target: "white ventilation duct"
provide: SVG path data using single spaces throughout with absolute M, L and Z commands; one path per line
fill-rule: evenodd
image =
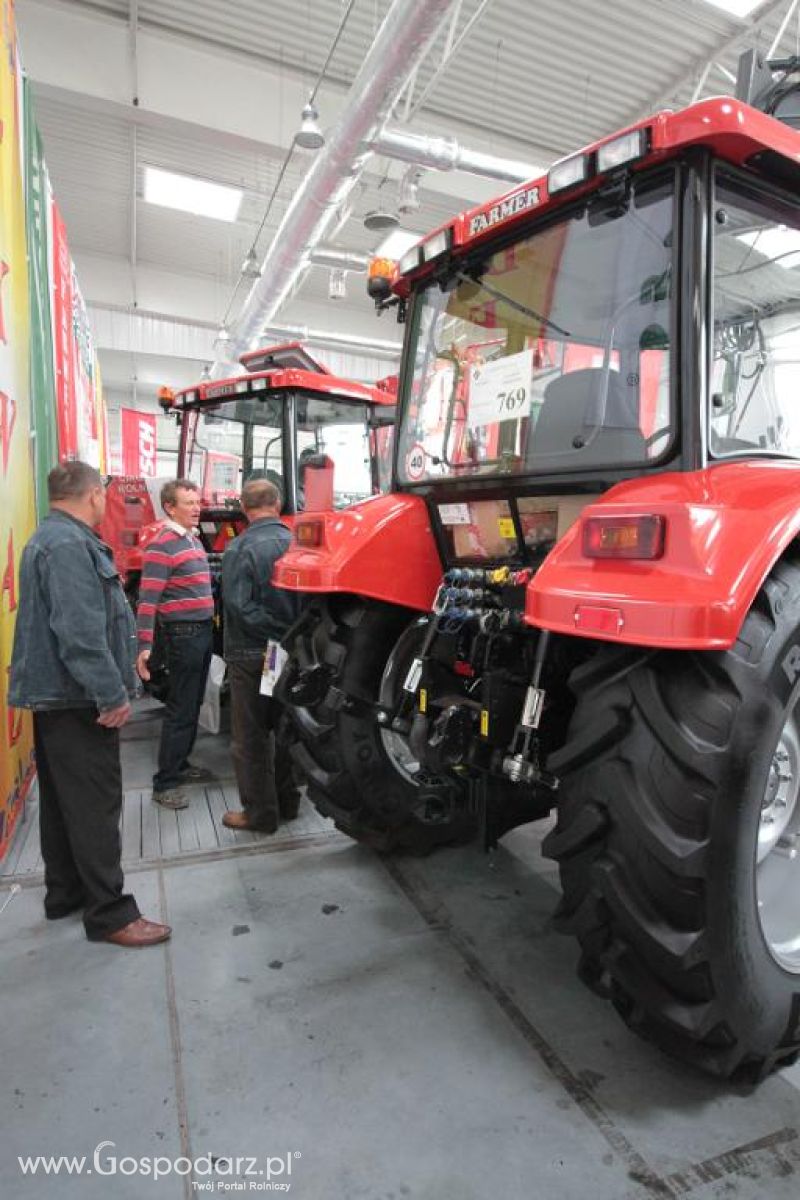
M 373 151 L 369 148 L 381 132 L 411 74 L 426 55 L 442 23 L 456 0 L 394 0 L 348 93 L 345 108 L 287 210 L 263 261 L 261 277 L 254 282 L 241 313 L 231 327 L 231 338 L 224 351 L 229 362 L 215 362 L 212 374 L 219 376 L 247 349 L 278 311 L 313 252 L 328 233 Z
M 506 182 L 520 182 L 534 178 L 542 169 L 534 165 L 520 161 L 501 158 L 464 148 L 455 138 L 420 135 L 396 128 L 384 130 L 371 140 L 370 145 L 375 153 L 422 167 L 443 171 L 458 170 Z
M 355 251 L 338 249 L 339 248 L 321 246 L 309 252 L 308 257 L 312 264 L 337 270 L 363 273 L 367 270 L 370 260 L 369 256 Z

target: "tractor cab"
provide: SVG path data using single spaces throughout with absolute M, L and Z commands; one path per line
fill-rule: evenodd
M 395 398 L 391 392 L 335 377 L 298 342 L 248 352 L 240 360 L 247 373 L 229 379 L 203 381 L 170 397 L 163 406 L 180 422 L 179 475 L 197 482 L 202 496 L 201 533 L 209 551 L 218 553 L 245 524 L 237 501 L 244 482 L 264 478 L 276 484 L 283 500 L 283 512 L 291 524 L 298 512 L 335 510 L 386 489 L 390 478 L 391 440 Z
M 200 532 L 216 575 L 228 539 L 241 531 L 246 523 L 238 503 L 242 485 L 250 479 L 266 478 L 275 483 L 281 493 L 284 519 L 292 525 L 298 512 L 332 511 L 390 488 L 397 377 L 388 377 L 371 387 L 333 375 L 298 342 L 248 352 L 240 359 L 247 372 L 228 379 L 203 381 L 178 393 L 163 387 L 158 396 L 163 411 L 178 422 L 180 430 L 177 476 L 197 482 L 202 498 Z M 162 480 L 114 475 L 108 482 L 106 518 L 100 533 L 111 547 L 128 595 L 136 603 L 143 551 L 162 524 L 158 494 Z
M 443 561 L 539 564 L 587 504 L 616 484 L 744 461 L 763 464 L 800 459 L 800 428 L 796 400 L 800 363 L 800 224 L 794 198 L 779 193 L 778 182 L 742 169 L 754 160 L 778 166 L 756 148 L 768 125 L 773 139 L 796 141 L 796 135 L 731 101 L 709 101 L 691 111 L 662 117 L 556 165 L 542 182 L 503 201 L 466 214 L 436 236 L 433 257 L 424 242 L 405 262 L 398 289 L 410 306 L 396 466 L 396 488 L 427 498 Z M 602 531 L 605 550 L 613 558 L 614 534 Z M 650 537 L 645 527 L 626 531 L 625 538 Z
M 523 606 L 535 626 L 592 637 L 618 624 L 622 640 L 684 648 L 705 635 L 714 646 L 728 643 L 752 593 L 732 605 L 681 604 L 664 629 L 664 601 L 685 579 L 686 547 L 706 535 L 702 520 L 679 537 L 663 509 L 651 507 L 668 477 L 681 476 L 675 487 L 710 492 L 746 461 L 769 491 L 788 484 L 787 470 L 800 469 L 800 423 L 796 400 L 800 371 L 800 213 L 796 198 L 798 132 L 737 99 L 719 98 L 651 118 L 556 163 L 546 176 L 458 216 L 407 252 L 391 285 L 406 323 L 393 486 L 408 513 L 423 504 L 433 534 L 433 555 L 418 553 L 418 571 L 399 595 L 396 578 L 370 580 L 375 598 L 415 604 L 426 587 L 432 600 L 443 571 L 464 566 L 506 566 L 528 571 Z M 659 561 L 664 589 L 636 603 L 621 602 L 608 564 L 598 595 L 599 575 L 581 568 L 585 558 Z M 578 520 L 588 507 L 613 494 L 641 511 L 617 527 L 607 510 L 587 523 Z M 297 544 L 334 547 L 350 532 L 320 520 L 318 534 L 307 528 Z M 304 574 L 289 556 L 281 569 L 301 587 Z M 733 561 L 725 585 L 737 580 Z M 560 573 L 571 567 L 568 588 Z

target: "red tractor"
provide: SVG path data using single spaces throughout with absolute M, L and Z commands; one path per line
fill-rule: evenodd
M 797 108 L 796 61 L 780 64 L 778 83 L 751 58 L 739 99 L 713 99 L 651 117 L 556 163 L 547 175 L 459 216 L 422 241 L 401 261 L 393 296 L 406 318 L 392 492 L 339 513 L 301 516 L 276 579 L 317 597 L 286 641 L 291 657 L 278 685 L 302 739 L 295 750 L 316 805 L 350 835 L 382 848 L 418 851 L 483 835 L 489 845 L 514 826 L 555 815 L 543 851 L 559 863 L 563 895 L 554 920 L 581 944 L 580 974 L 634 1029 L 673 1054 L 719 1076 L 756 1079 L 796 1058 L 800 1043 L 800 133 L 775 117 Z
M 205 381 L 176 393 L 164 390 L 160 401 L 165 411 L 175 416 L 181 428 L 176 475 L 194 480 L 201 489 L 203 505 L 200 532 L 216 574 L 227 540 L 241 530 L 245 522 L 237 501 L 244 481 L 265 477 L 277 484 L 284 499 L 284 514 L 290 526 L 298 511 L 334 510 L 389 487 L 395 395 L 390 385 L 371 387 L 334 376 L 297 342 L 250 352 L 240 359 L 248 373 L 227 379 Z M 107 513 L 102 533 L 113 549 L 130 596 L 138 591 L 142 551 L 160 524 L 154 490 L 143 478 L 113 477 L 109 485 Z

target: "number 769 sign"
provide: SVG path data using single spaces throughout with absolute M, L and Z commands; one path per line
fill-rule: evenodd
M 533 370 L 533 348 L 473 367 L 469 371 L 468 425 L 472 428 L 529 415 L 531 399 L 531 381 Z

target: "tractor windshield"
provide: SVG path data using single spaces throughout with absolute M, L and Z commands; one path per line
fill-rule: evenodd
M 720 172 L 716 187 L 714 223 L 714 349 L 709 414 L 709 451 L 716 458 L 739 454 L 776 454 L 800 457 L 800 217 L 794 207 L 756 197 Z
M 236 506 L 243 482 L 267 478 L 279 487 L 287 511 L 341 507 L 374 493 L 371 450 L 374 433 L 369 423 L 370 407 L 355 400 L 298 391 L 268 396 L 245 395 L 188 409 L 184 423 L 183 473 L 199 485 L 205 506 Z M 290 437 L 292 411 L 296 421 L 296 461 L 286 463 L 292 441 Z
M 185 451 L 183 473 L 200 486 L 204 504 L 215 506 L 237 503 L 242 484 L 250 479 L 267 478 L 276 483 L 285 497 L 283 452 L 285 399 L 282 395 L 263 398 L 246 396 L 192 409 L 187 413 L 184 425 Z
M 674 180 L 672 175 L 654 182 L 639 181 L 628 202 L 596 202 L 477 262 L 459 262 L 445 280 L 430 283 L 415 302 L 408 347 L 415 367 L 406 384 L 398 457 L 399 478 L 407 483 L 450 477 L 541 474 L 601 467 L 625 467 L 650 463 L 663 455 L 671 443 L 673 426 L 670 380 L 672 240 Z
M 298 508 L 311 507 L 315 472 L 332 471 L 333 506 L 339 508 L 369 497 L 374 491 L 370 447 L 369 408 L 365 403 L 350 402 L 314 395 L 300 395 L 297 399 Z

